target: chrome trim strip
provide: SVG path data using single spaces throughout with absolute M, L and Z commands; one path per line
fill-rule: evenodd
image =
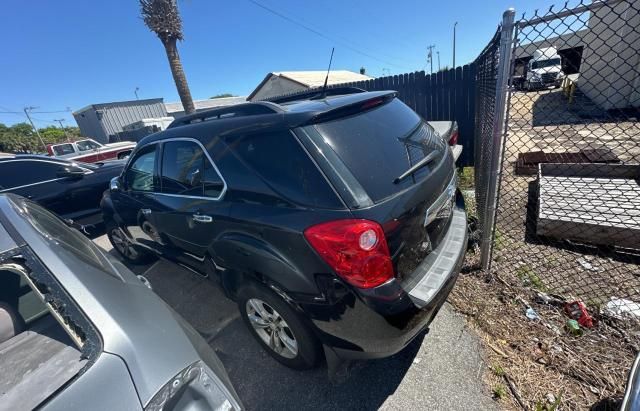
M 185 252 L 183 253 L 189 256 L 198 261 L 202 262 L 204 261 L 205 257 L 199 257 L 188 252 Z

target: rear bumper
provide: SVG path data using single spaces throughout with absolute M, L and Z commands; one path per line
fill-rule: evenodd
M 415 269 L 422 271 L 413 284 L 400 284 L 395 280 L 370 290 L 361 290 L 358 296 L 350 293 L 326 310 L 322 316 L 311 315 L 312 321 L 322 342 L 333 350 L 337 356 L 343 359 L 369 359 L 386 357 L 401 351 L 417 336 L 426 330 L 446 300 L 455 283 L 463 263 L 467 246 L 467 237 L 466 214 L 463 204 L 460 200 L 454 210 L 453 219 L 445 237 L 438 247 Z

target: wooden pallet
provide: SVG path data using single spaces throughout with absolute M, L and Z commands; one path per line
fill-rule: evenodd
M 640 249 L 640 165 L 594 164 L 547 164 L 539 164 L 538 182 L 539 186 L 538 216 L 536 230 L 538 235 L 561 239 L 569 239 L 589 243 Z

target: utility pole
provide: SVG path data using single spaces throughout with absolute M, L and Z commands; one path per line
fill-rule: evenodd
M 435 45 L 430 45 L 426 48 L 430 49 L 427 56 L 430 63 L 430 74 L 433 74 L 433 62 L 432 53 L 434 47 L 435 49 Z
M 38 130 L 35 126 L 28 112 L 38 107 L 29 106 L 24 108 L 25 115 L 26 115 L 33 129 L 37 135 L 43 147 L 45 152 L 47 152 L 47 149 L 45 144 Z
M 455 62 L 456 52 L 456 27 L 458 23 L 457 20 L 454 24 L 453 29 L 453 67 L 455 70 L 456 66 Z
M 442 70 L 441 69 L 440 62 L 440 56 L 439 51 L 435 52 L 437 53 L 438 67 L 438 71 Z
M 60 128 L 62 129 L 65 136 L 68 142 L 70 142 L 70 140 L 65 128 L 62 123 L 66 120 L 64 119 L 54 119 L 53 121 L 57 122 L 60 124 Z

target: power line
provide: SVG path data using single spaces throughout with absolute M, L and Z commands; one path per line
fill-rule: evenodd
M 345 47 L 361 55 L 385 64 L 405 69 L 409 69 L 407 67 L 399 65 L 380 59 L 368 53 L 362 51 L 344 42 L 323 33 L 311 27 L 264 5 L 254 0 L 248 0 L 249 2 L 285 20 L 302 28 L 327 40 L 341 44 Z

